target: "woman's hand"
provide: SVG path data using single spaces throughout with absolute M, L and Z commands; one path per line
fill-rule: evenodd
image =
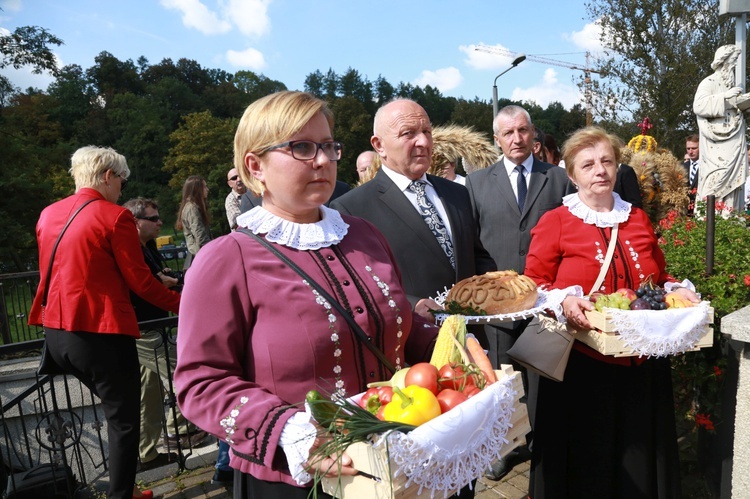
M 684 298 L 692 303 L 697 304 L 701 302 L 701 298 L 693 291 L 687 288 L 683 287 L 677 288 L 672 288 L 672 292 L 676 292 Z
M 350 456 L 345 453 L 338 455 L 320 456 L 316 454 L 316 450 L 331 440 L 327 433 L 319 432 L 310 450 L 310 457 L 305 467 L 312 474 L 318 473 L 320 476 L 324 476 L 330 478 L 335 478 L 341 475 L 346 475 L 353 476 L 357 474 L 357 470 L 352 467 L 352 460 Z
M 567 296 L 562 303 L 563 311 L 568 323 L 573 327 L 580 330 L 593 329 L 593 325 L 588 320 L 585 315 L 585 311 L 589 311 L 594 309 L 594 305 L 587 298 L 580 298 L 573 296 Z

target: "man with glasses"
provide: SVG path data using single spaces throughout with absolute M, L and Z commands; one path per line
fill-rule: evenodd
M 234 231 L 237 227 L 236 219 L 241 212 L 240 208 L 242 196 L 247 190 L 240 177 L 238 172 L 235 168 L 231 168 L 227 174 L 227 182 L 231 190 L 227 196 L 225 202 L 225 208 L 230 230 Z
M 136 347 L 140 364 L 141 388 L 139 457 L 140 461 L 139 472 L 166 465 L 177 460 L 177 455 L 171 451 L 177 447 L 177 427 L 182 438 L 180 442 L 183 449 L 197 445 L 206 439 L 208 434 L 198 429 L 187 421 L 175 403 L 174 412 L 170 406 L 167 416 L 167 435 L 165 439 L 168 453 L 159 453 L 156 448 L 162 432 L 163 403 L 164 399 L 160 375 L 165 377 L 174 370 L 176 363 L 176 347 L 171 341 L 165 344 L 160 329 L 141 329 L 141 338 L 136 340 Z M 181 279 L 168 268 L 156 247 L 155 240 L 158 236 L 163 223 L 160 218 L 157 204 L 152 199 L 136 198 L 126 202 L 123 207 L 131 211 L 134 216 L 144 258 L 153 275 L 163 283 L 165 287 L 178 290 L 181 285 Z M 139 322 L 168 317 L 168 312 L 147 302 L 131 291 L 131 300 Z M 169 365 L 167 365 L 166 352 L 169 348 Z

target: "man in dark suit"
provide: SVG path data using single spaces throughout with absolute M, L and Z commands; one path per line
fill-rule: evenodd
M 686 158 L 683 163 L 686 173 L 686 178 L 688 179 L 688 183 L 690 202 L 688 210 L 691 215 L 693 212 L 698 182 L 698 173 L 700 165 L 699 140 L 699 135 L 693 134 L 686 137 Z
M 462 185 L 426 173 L 430 166 L 433 145 L 430 121 L 424 109 L 413 100 L 399 99 L 386 104 L 377 111 L 374 121 L 374 135 L 371 140 L 372 146 L 382 159 L 383 166 L 372 180 L 333 201 L 330 206 L 343 213 L 365 218 L 377 226 L 389 242 L 401 271 L 403 286 L 415 311 L 425 317 L 432 317 L 428 310 L 438 308 L 431 298 L 461 279 L 496 269 L 494 263 L 479 241 L 472 214 L 468 192 Z M 419 185 L 424 189 L 418 194 L 414 189 Z M 426 182 L 412 187 L 416 180 Z M 421 214 L 430 209 L 431 215 Z
M 618 168 L 615 182 L 614 191 L 624 200 L 639 208 L 643 208 L 643 202 L 637 175 L 635 171 L 630 165 L 624 164 L 620 164 Z
M 467 177 L 466 187 L 470 194 L 474 215 L 482 243 L 496 263 L 499 270 L 512 270 L 523 273 L 531 238 L 530 232 L 544 213 L 561 205 L 563 196 L 575 191 L 564 169 L 538 160 L 532 154 L 535 130 L 528 112 L 521 107 L 512 105 L 501 108 L 493 123 L 494 139 L 505 155 L 500 161 L 483 170 L 476 171 Z M 507 326 L 487 326 L 486 331 L 489 342 L 490 358 L 494 366 L 512 363 L 506 352 L 530 322 L 526 320 L 509 322 Z M 496 461 L 486 476 L 497 481 L 510 470 L 520 454 L 515 454 L 509 458 Z M 533 375 L 525 377 L 530 419 L 533 426 L 535 389 L 538 380 Z

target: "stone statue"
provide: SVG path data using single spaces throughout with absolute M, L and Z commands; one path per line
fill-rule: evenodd
M 741 88 L 735 83 L 735 67 L 742 50 L 734 45 L 725 45 L 718 48 L 711 66 L 715 72 L 700 83 L 695 94 L 693 108 L 696 115 L 700 136 L 699 144 L 700 154 L 700 164 L 696 199 L 701 200 L 710 194 L 714 194 L 717 202 L 721 201 L 733 209 L 744 210 L 744 185 L 747 174 L 746 127 L 743 111 L 750 106 L 750 94 L 741 94 Z

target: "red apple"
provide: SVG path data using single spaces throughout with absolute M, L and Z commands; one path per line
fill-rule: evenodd
M 594 292 L 589 295 L 589 299 L 592 303 L 596 303 L 596 301 L 600 298 L 598 297 L 604 296 L 604 293 L 598 292 Z
M 622 295 L 630 300 L 631 302 L 637 299 L 637 296 L 634 290 L 627 288 L 620 288 L 615 291 L 615 292 Z

